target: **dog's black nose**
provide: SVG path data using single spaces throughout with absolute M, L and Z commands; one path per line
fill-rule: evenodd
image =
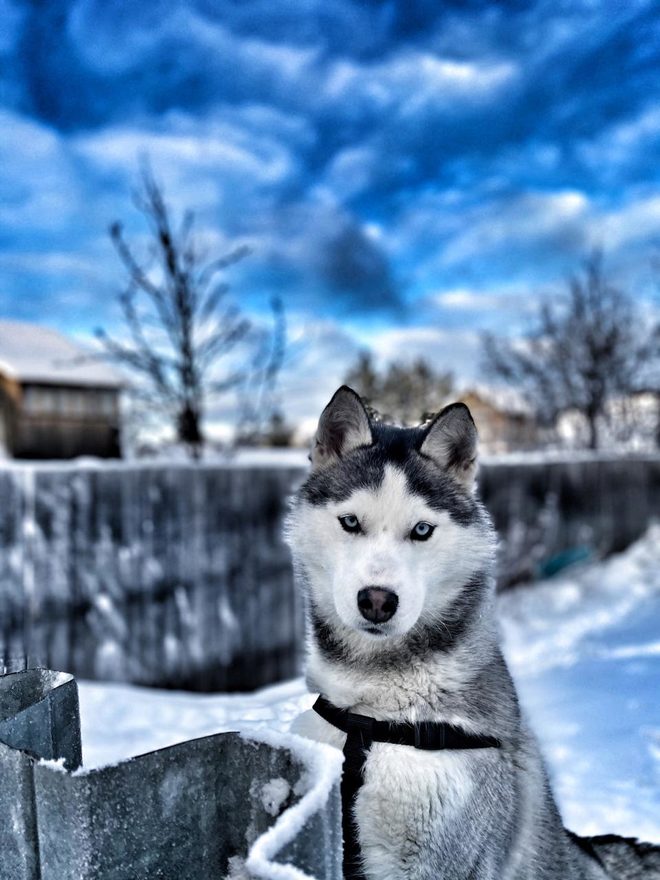
M 398 606 L 398 596 L 392 591 L 388 589 L 379 587 L 368 587 L 360 590 L 358 594 L 357 601 L 358 607 L 362 616 L 367 620 L 373 623 L 382 623 L 387 621 L 392 618 L 396 611 Z

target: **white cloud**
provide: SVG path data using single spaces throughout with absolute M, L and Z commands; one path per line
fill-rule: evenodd
M 12 112 L 0 110 L 0 166 L 2 173 L 0 180 L 0 221 L 13 231 L 24 230 L 31 234 L 60 228 L 79 213 L 83 201 L 77 173 L 66 140 L 46 125 Z
M 93 277 L 97 275 L 98 269 L 98 257 L 91 254 L 81 254 L 73 252 L 45 251 L 21 251 L 0 253 L 0 268 L 6 271 L 17 271 L 40 275 L 61 275 L 66 278 L 86 276 Z
M 360 345 L 355 335 L 334 321 L 316 319 L 303 313 L 292 312 L 287 315 L 288 335 L 288 346 L 284 365 L 278 379 L 276 396 L 278 404 L 288 422 L 296 426 L 298 435 L 306 439 L 312 435 L 320 414 L 334 392 L 342 383 L 347 372 L 360 350 Z M 210 408 L 209 417 L 216 429 L 227 434 L 235 419 L 236 411 L 232 396 L 228 395 L 219 406 Z
M 290 346 L 287 361 L 278 380 L 278 399 L 285 417 L 298 428 L 298 437 L 311 437 L 321 412 L 353 364 L 360 350 L 370 348 L 379 367 L 394 361 L 409 361 L 423 356 L 439 371 L 451 371 L 459 388 L 471 387 L 483 381 L 481 370 L 481 338 L 479 333 L 469 330 L 455 331 L 426 326 L 362 331 L 346 327 L 335 321 L 316 320 L 301 313 L 288 315 Z M 209 413 L 214 422 L 226 432 L 231 422 L 231 406 Z
M 329 101 L 343 101 L 349 96 L 360 104 L 369 103 L 372 113 L 399 105 L 406 116 L 423 105 L 443 106 L 456 111 L 455 100 L 460 99 L 470 104 L 478 103 L 511 83 L 518 73 L 516 65 L 509 61 L 458 61 L 426 51 L 404 49 L 376 63 L 361 63 L 340 59 L 332 64 L 325 79 L 324 94 Z
M 654 100 L 652 105 L 643 109 L 639 114 L 623 122 L 619 122 L 598 133 L 596 137 L 579 143 L 576 148 L 578 154 L 583 161 L 594 170 L 600 173 L 611 173 L 615 169 L 628 167 L 636 163 L 648 161 L 650 150 L 655 157 L 657 145 L 660 141 L 660 108 Z
M 322 185 L 325 190 L 333 194 L 335 198 L 341 201 L 352 198 L 370 185 L 377 170 L 378 162 L 378 157 L 375 149 L 369 146 L 353 146 L 339 151 L 333 158 L 324 176 Z
M 660 195 L 652 193 L 640 197 L 619 208 L 605 212 L 594 221 L 594 228 L 607 249 L 622 248 L 633 243 L 644 243 L 660 237 Z
M 424 357 L 438 370 L 452 372 L 461 385 L 480 378 L 481 342 L 480 334 L 473 330 L 449 330 L 426 326 L 420 326 L 371 331 L 360 335 L 361 341 L 371 349 L 379 362 L 383 365 L 394 360 L 410 361 L 419 357 Z
M 73 149 L 80 155 L 100 168 L 119 168 L 134 176 L 137 160 L 144 155 L 149 156 L 155 168 L 169 169 L 170 175 L 212 175 L 228 187 L 240 182 L 242 189 L 280 184 L 293 176 L 297 168 L 291 152 L 283 145 L 265 134 L 258 138 L 254 132 L 226 121 L 219 117 L 202 121 L 173 114 L 157 130 L 150 130 L 118 126 L 79 136 L 73 140 Z
M 569 232 L 580 238 L 590 218 L 590 204 L 587 196 L 575 189 L 548 193 L 530 192 L 503 203 L 492 203 L 483 209 L 476 208 L 472 217 L 462 218 L 466 229 L 449 241 L 443 252 L 443 262 L 450 265 L 465 261 L 493 250 L 514 247 L 519 248 L 529 241 L 564 239 Z
M 398 328 L 376 331 L 360 331 L 346 328 L 334 321 L 315 320 L 300 314 L 289 315 L 291 344 L 288 359 L 278 381 L 278 397 L 283 412 L 288 421 L 296 425 L 299 437 L 311 437 L 321 412 L 354 362 L 358 352 L 366 347 L 371 349 L 378 364 L 383 366 L 394 360 L 410 361 L 421 356 L 429 360 L 438 371 L 452 371 L 458 386 L 464 388 L 483 380 L 480 370 L 481 340 L 478 333 L 471 331 L 449 331 L 428 327 Z M 225 431 L 230 423 L 231 408 L 210 414 L 215 424 Z
M 505 310 L 526 310 L 530 308 L 529 288 L 508 285 L 504 287 L 483 290 L 466 288 L 454 288 L 433 293 L 428 298 L 431 303 L 442 309 L 451 311 L 482 312 Z

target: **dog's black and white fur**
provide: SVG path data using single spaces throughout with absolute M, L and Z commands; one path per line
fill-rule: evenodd
M 354 809 L 364 873 L 368 880 L 588 880 L 660 877 L 660 851 L 617 838 L 594 839 L 592 846 L 564 831 L 535 738 L 519 708 L 516 692 L 500 650 L 494 616 L 494 577 L 495 535 L 488 514 L 473 493 L 477 436 L 468 408 L 459 403 L 446 408 L 427 427 L 398 428 L 371 421 L 357 394 L 342 386 L 322 413 L 312 455 L 312 471 L 294 501 L 286 530 L 297 575 L 306 597 L 309 627 L 307 677 L 310 690 L 321 693 L 336 706 L 386 721 L 445 721 L 471 733 L 492 735 L 501 741 L 502 749 L 424 752 L 405 746 L 374 742 Z M 346 736 L 311 711 L 294 723 L 298 733 L 342 747 Z

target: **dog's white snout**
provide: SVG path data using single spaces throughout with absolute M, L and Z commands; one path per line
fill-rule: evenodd
M 399 580 L 399 565 L 396 559 L 387 554 L 380 554 L 371 558 L 364 567 L 365 585 L 383 585 L 389 589 L 393 589 L 393 585 Z

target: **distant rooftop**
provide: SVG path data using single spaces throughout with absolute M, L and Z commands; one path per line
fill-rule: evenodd
M 0 372 L 22 382 L 118 388 L 124 383 L 119 374 L 88 350 L 54 329 L 30 323 L 0 320 Z
M 500 411 L 512 415 L 528 415 L 532 414 L 532 408 L 521 392 L 514 388 L 498 385 L 490 385 L 482 383 L 468 383 L 460 387 L 453 396 L 458 400 L 463 396 L 474 394 L 486 403 L 490 403 L 494 407 Z

